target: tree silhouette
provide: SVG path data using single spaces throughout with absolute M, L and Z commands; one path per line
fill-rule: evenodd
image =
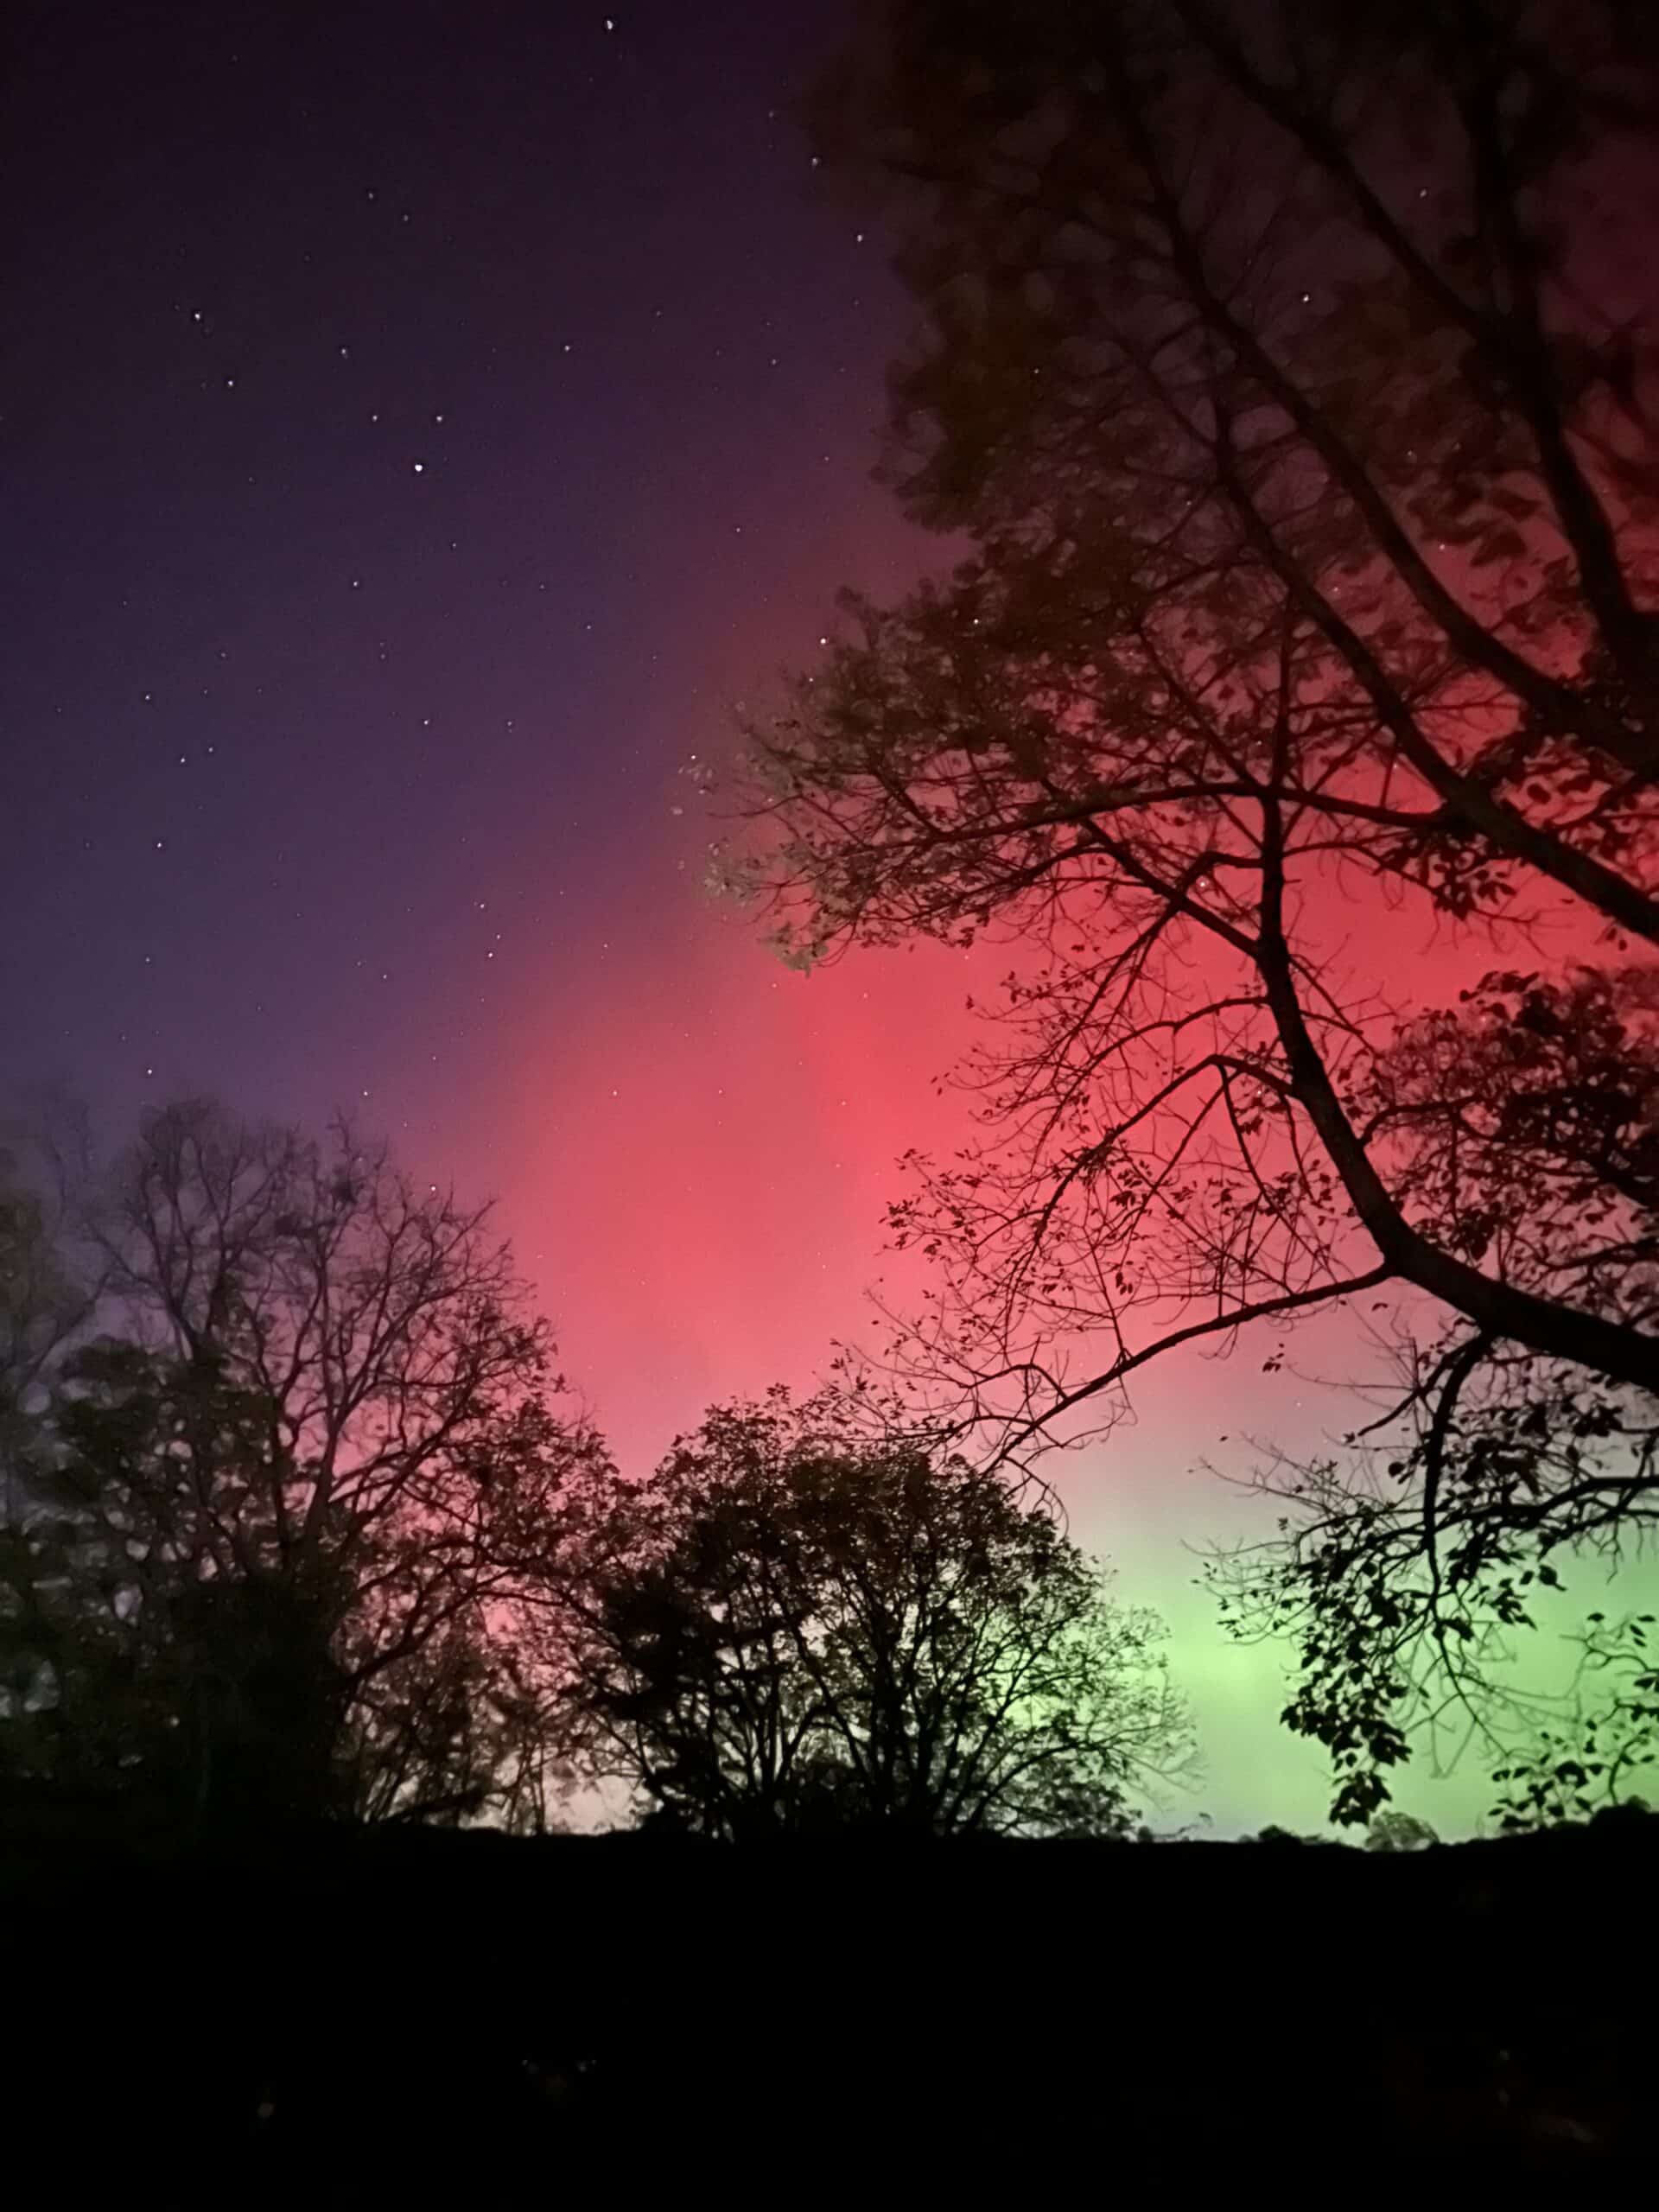
M 1588 1613 L 1580 1637 L 1580 1664 L 1567 1712 L 1535 1719 L 1531 1731 L 1511 1747 L 1492 1777 L 1501 1789 L 1494 1809 L 1505 1831 L 1533 1829 L 1646 1806 L 1635 1786 L 1659 1758 L 1659 1656 L 1649 1645 L 1656 1616 L 1643 1612 L 1611 1622 L 1599 1611 Z
M 642 1485 L 617 1485 L 594 1509 L 567 1573 L 575 1661 L 573 1704 L 595 1770 L 631 1783 L 668 1823 L 715 1837 L 874 1825 L 921 1833 L 1121 1834 L 1131 1818 L 1125 1794 L 1137 1783 L 1183 1770 L 1191 1754 L 1186 1717 L 1158 1661 L 1156 1621 L 1110 1603 L 1102 1577 L 1044 1510 L 1020 1503 L 999 1479 L 892 1432 L 874 1434 L 848 1402 L 827 1393 L 798 1406 L 777 1391 L 762 1403 L 718 1409 Z
M 1622 197 L 1653 177 L 1653 78 L 1638 10 L 1608 4 L 1235 8 L 1198 0 L 958 9 L 890 0 L 823 99 L 827 144 L 887 185 L 925 333 L 895 374 L 890 477 L 913 517 L 971 541 L 956 572 L 889 609 L 852 599 L 842 637 L 750 741 L 752 838 L 728 874 L 768 907 L 790 959 L 925 935 L 964 948 L 987 931 L 1014 948 L 994 1042 L 969 1067 L 987 1134 L 948 1162 L 918 1155 L 894 1232 L 938 1262 L 936 1289 L 900 1336 L 909 1367 L 1008 1451 L 1085 1415 L 1109 1424 L 1139 1369 L 1169 1350 L 1271 1331 L 1270 1369 L 1295 1320 L 1322 1306 L 1392 1311 L 1408 1343 L 1407 1495 L 1379 1518 L 1349 1470 L 1322 1471 L 1313 1516 L 1375 1566 L 1379 1606 L 1356 1605 L 1329 1559 L 1298 1592 L 1315 1624 L 1314 1683 L 1294 1718 L 1365 1770 L 1344 1811 L 1362 1818 L 1430 1663 L 1474 1697 L 1482 1643 L 1415 1607 L 1407 1667 L 1389 1618 L 1402 1580 L 1372 1539 L 1399 1535 L 1408 1588 L 1437 1583 L 1444 1511 L 1464 1514 L 1475 1585 L 1516 1552 L 1636 1528 L 1646 1514 L 1656 1414 L 1655 765 L 1659 731 L 1651 339 L 1609 247 Z M 1357 918 L 1416 916 L 1478 982 L 1455 1007 L 1422 1001 Z M 1535 973 L 1495 964 L 1491 944 L 1542 929 L 1569 957 Z M 1502 1434 L 1541 1421 L 1549 1448 L 1515 1459 Z
M 1365 1840 L 1366 1848 L 1376 1853 L 1390 1853 L 1415 1852 L 1436 1845 L 1440 1840 L 1432 1827 L 1421 1819 L 1396 1809 L 1382 1812 L 1370 1823 Z
M 550 1410 L 548 1343 L 486 1219 L 435 1189 L 424 1194 L 344 1128 L 321 1146 L 290 1131 L 249 1129 L 206 1105 L 184 1105 L 150 1116 L 92 1220 L 100 1317 L 124 1328 L 82 1344 L 61 1363 L 7 1529 L 5 1630 L 16 1681 L 6 1739 L 14 1768 L 151 1783 L 214 1814 L 352 1811 L 372 1816 L 505 1802 L 533 1818 L 524 1777 L 542 1757 L 515 1656 L 513 1555 L 573 1466 L 596 1455 L 594 1439 Z
M 1611 1567 L 1654 1525 L 1659 1425 L 1652 1394 L 1626 1390 L 1578 1366 L 1455 1325 L 1421 1345 L 1408 1337 L 1396 1346 L 1400 1384 L 1341 1452 L 1302 1466 L 1281 1460 L 1260 1472 L 1259 1484 L 1287 1508 L 1279 1539 L 1213 1563 L 1225 1618 L 1241 1636 L 1290 1632 L 1298 1641 L 1300 1680 L 1285 1718 L 1334 1754 L 1341 1815 L 1364 1818 L 1385 1794 L 1384 1771 L 1406 1753 L 1409 1720 L 1475 1730 L 1501 1766 L 1554 1745 L 1554 1757 L 1629 1779 L 1637 1748 L 1605 1763 L 1636 1714 L 1627 1700 L 1585 1706 L 1586 1671 L 1567 1696 L 1516 1690 L 1503 1671 L 1517 1631 L 1534 1627 L 1535 1593 L 1560 1588 L 1575 1558 Z M 1365 1103 L 1374 1126 L 1396 1125 L 1400 1181 L 1438 1233 L 1494 1262 L 1509 1279 L 1546 1287 L 1566 1278 L 1635 1316 L 1650 1313 L 1659 1205 L 1659 1048 L 1653 975 L 1580 971 L 1560 982 L 1516 972 L 1491 976 L 1459 1009 L 1405 1023 L 1370 1071 Z M 1614 1678 L 1599 1636 L 1588 1676 Z M 1511 1794 L 1499 1809 L 1513 1826 L 1521 1812 Z

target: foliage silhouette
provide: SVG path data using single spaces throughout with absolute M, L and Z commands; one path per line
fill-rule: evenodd
M 1007 1454 L 1119 1416 L 1137 1370 L 1169 1351 L 1266 1335 L 1269 1370 L 1299 1318 L 1342 1305 L 1392 1336 L 1404 1363 L 1380 1494 L 1364 1452 L 1268 1478 L 1293 1497 L 1284 1541 L 1238 1575 L 1241 1625 L 1297 1628 L 1304 1670 L 1287 1719 L 1332 1751 L 1341 1818 L 1369 1819 L 1416 1722 L 1457 1701 L 1496 1744 L 1504 1719 L 1492 1664 L 1554 1548 L 1633 1541 L 1651 1516 L 1658 1372 L 1656 762 L 1659 760 L 1659 579 L 1650 302 L 1621 282 L 1610 245 L 1621 207 L 1654 173 L 1656 77 L 1642 10 L 1613 1 L 1356 10 L 1329 0 L 1129 0 L 1003 9 L 888 0 L 821 97 L 825 149 L 887 193 L 924 330 L 894 373 L 889 478 L 912 518 L 970 541 L 955 573 L 889 608 L 852 597 L 841 637 L 749 740 L 748 835 L 722 878 L 769 911 L 784 957 L 802 963 L 915 937 L 1013 944 L 996 1042 L 966 1071 L 988 1133 L 951 1161 L 918 1155 L 893 1231 L 938 1263 L 925 1310 L 897 1325 L 898 1356 L 936 1406 Z M 1355 938 L 1354 894 L 1417 921 L 1474 982 L 1455 1007 L 1427 998 L 1395 962 L 1398 926 Z M 1550 969 L 1493 963 L 1537 929 L 1570 951 Z
M 533 1822 L 544 1815 L 544 1735 L 518 1666 L 512 1557 L 574 1465 L 598 1456 L 591 1434 L 551 1411 L 548 1341 L 482 1211 L 413 1187 L 387 1157 L 341 1127 L 321 1144 L 289 1131 L 246 1128 L 210 1106 L 188 1103 L 152 1115 L 84 1222 L 96 1322 L 60 1349 L 11 1465 L 0 1583 L 9 1688 L 0 1744 L 13 1773 L 150 1789 L 206 1818 L 368 1816 L 484 1808 Z
M 1365 1839 L 1366 1849 L 1383 1853 L 1415 1852 L 1438 1844 L 1439 1839 L 1431 1825 L 1419 1818 L 1394 1808 L 1379 1813 L 1369 1825 Z
M 1581 1662 L 1577 1687 L 1588 1683 L 1601 1694 L 1586 1703 L 1575 1697 L 1567 1714 L 1540 1719 L 1493 1771 L 1502 1787 L 1496 1809 L 1503 1828 L 1514 1832 L 1603 1817 L 1627 1808 L 1646 1808 L 1633 1785 L 1659 1758 L 1659 1667 L 1648 1639 L 1655 1616 L 1640 1613 L 1611 1623 L 1600 1612 L 1591 1612 L 1580 1636 Z
M 567 1587 L 560 1633 L 575 1654 L 574 1707 L 594 1769 L 633 1785 L 666 1824 L 726 1838 L 874 1826 L 918 1834 L 1124 1834 L 1132 1824 L 1128 1790 L 1191 1765 L 1191 1727 L 1159 1659 L 1154 1618 L 1112 1603 L 1101 1576 L 1042 1508 L 1021 1503 L 997 1478 L 868 1421 L 868 1402 L 825 1393 L 798 1405 L 777 1390 L 763 1402 L 715 1409 L 644 1484 L 610 1486 L 563 1567 Z

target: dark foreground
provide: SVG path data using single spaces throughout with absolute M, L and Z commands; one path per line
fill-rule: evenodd
M 813 2201 L 852 2189 L 873 2196 L 1182 2195 L 1200 2181 L 1289 2185 L 1360 2197 L 1396 2180 L 1624 2179 L 1647 2171 L 1659 2133 L 1652 1916 L 1659 1820 L 1395 1859 L 1297 1845 L 982 1845 L 723 1849 L 627 1837 L 515 1841 L 487 1834 L 385 1830 L 189 1852 L 37 1813 L 9 1818 L 0 1849 L 6 2125 L 14 2171 L 41 2170 L 73 2202 L 113 2168 L 143 2203 L 556 2202 L 577 2193 Z

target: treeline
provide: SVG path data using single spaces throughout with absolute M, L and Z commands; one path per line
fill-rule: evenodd
M 317 1821 L 484 1821 L 528 1833 L 554 1826 L 573 1790 L 607 1789 L 618 1817 L 721 1839 L 888 1826 L 921 1834 L 1121 1834 L 1136 1820 L 1136 1791 L 1191 1768 L 1192 1732 L 1148 1612 L 1121 1605 L 1046 1507 L 899 1424 L 895 1406 L 857 1388 L 716 1409 L 649 1475 L 619 1471 L 554 1372 L 550 1339 L 489 1219 L 340 1126 L 320 1140 L 187 1102 L 153 1113 L 111 1168 L 56 1182 L 15 1172 L 0 1207 L 4 1513 L 0 1523 L 0 1776 L 13 1787 L 197 1834 Z

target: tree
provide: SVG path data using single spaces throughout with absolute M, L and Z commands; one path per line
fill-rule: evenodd
M 1631 1757 L 1605 1765 L 1608 1726 L 1619 1734 L 1631 1716 L 1622 1704 L 1601 1713 L 1581 1704 L 1583 1674 L 1565 1696 L 1520 1691 L 1504 1672 L 1518 1632 L 1534 1628 L 1536 1594 L 1563 1588 L 1563 1566 L 1589 1557 L 1611 1568 L 1642 1543 L 1658 1511 L 1659 1412 L 1651 1393 L 1629 1391 L 1577 1366 L 1454 1325 L 1421 1346 L 1407 1337 L 1396 1347 L 1401 1381 L 1339 1453 L 1300 1466 L 1281 1459 L 1256 1478 L 1289 1509 L 1277 1538 L 1213 1563 L 1225 1618 L 1243 1636 L 1290 1633 L 1298 1642 L 1301 1680 L 1285 1719 L 1332 1752 L 1340 1817 L 1365 1818 L 1386 1794 L 1385 1770 L 1406 1754 L 1409 1720 L 1474 1732 L 1503 1767 L 1541 1754 L 1627 1776 Z M 1659 1248 L 1659 1050 L 1652 977 L 1580 971 L 1559 982 L 1514 972 L 1492 976 L 1457 1010 L 1405 1023 L 1372 1067 L 1367 1101 L 1374 1124 L 1403 1128 L 1398 1172 L 1426 1218 L 1520 1282 L 1592 1281 L 1599 1298 L 1650 1312 L 1653 1252 Z M 1507 1796 L 1498 1810 L 1513 1825 L 1519 1808 Z
M 60 1226 L 47 1198 L 23 1171 L 17 1156 L 0 1149 L 0 1420 L 10 1424 L 38 1407 L 41 1387 L 59 1354 L 87 1318 L 88 1294 L 60 1249 Z M 15 1440 L 18 1431 L 8 1425 L 4 1433 Z
M 1592 1611 L 1579 1637 L 1580 1664 L 1567 1713 L 1541 1719 L 1493 1772 L 1501 1791 L 1493 1810 L 1506 1831 L 1533 1829 L 1647 1806 L 1631 1785 L 1659 1756 L 1659 1667 L 1648 1644 L 1647 1630 L 1656 1624 L 1652 1613 L 1638 1614 L 1611 1622 L 1600 1611 Z M 1603 1694 L 1586 1704 L 1580 1694 L 1587 1682 Z
M 45 1413 L 52 1375 L 90 1313 L 88 1291 L 65 1262 L 56 1211 L 16 1153 L 0 1153 L 0 1721 L 13 1745 L 38 1732 L 38 1657 L 22 1626 L 36 1581 L 26 1524 L 47 1452 Z
M 224 1811 L 259 1795 L 268 1812 L 394 1814 L 513 1800 L 530 1816 L 522 1776 L 540 1755 L 515 1656 L 515 1556 L 573 1468 L 599 1454 L 589 1431 L 553 1413 L 548 1341 L 486 1217 L 435 1187 L 419 1193 L 387 1156 L 340 1127 L 321 1144 L 289 1131 L 248 1128 L 212 1107 L 189 1103 L 149 1116 L 91 1226 L 101 1263 L 100 1312 L 124 1326 L 86 1344 L 66 1363 L 9 1544 L 8 1639 L 37 1675 L 29 1730 L 12 1733 L 12 1756 L 54 1773 L 124 1773 Z
M 670 1823 L 716 1837 L 870 1825 L 925 1833 L 1125 1834 L 1131 1820 L 1125 1793 L 1135 1783 L 1181 1772 L 1191 1755 L 1189 1724 L 1157 1656 L 1158 1624 L 1109 1600 L 1103 1579 L 1045 1510 L 1021 1503 L 998 1478 L 894 1432 L 872 1433 L 860 1407 L 826 1393 L 798 1405 L 777 1390 L 762 1403 L 718 1409 L 637 1489 L 616 1484 L 595 1502 L 563 1576 L 574 1667 L 573 1709 L 596 1772 L 628 1781 Z
M 1416 1852 L 1437 1845 L 1440 1840 L 1433 1827 L 1421 1819 L 1396 1809 L 1381 1813 L 1369 1824 L 1364 1847 L 1375 1853 L 1391 1854 Z
M 1090 1415 L 1107 1424 L 1149 1359 L 1270 1329 L 1269 1367 L 1294 1322 L 1318 1308 L 1394 1309 L 1420 1347 L 1400 1411 L 1438 1465 L 1460 1408 L 1487 1403 L 1486 1435 L 1573 1402 L 1605 1450 L 1591 1474 L 1555 1426 L 1548 1526 L 1496 1447 L 1469 1448 L 1469 1520 L 1497 1550 L 1636 1527 L 1651 1452 L 1658 1358 L 1653 1034 L 1659 645 L 1648 302 L 1624 295 L 1604 249 L 1620 192 L 1653 175 L 1653 76 L 1636 8 L 1397 0 L 1387 9 L 1169 0 L 1005 9 L 890 0 L 823 102 L 832 145 L 889 183 L 926 334 L 895 373 L 890 477 L 912 517 L 971 541 L 969 558 L 892 609 L 851 598 L 845 632 L 749 742 L 750 843 L 730 869 L 798 962 L 919 935 L 964 948 L 988 933 L 1014 946 L 996 1041 L 968 1070 L 987 1134 L 947 1163 L 917 1156 L 894 1232 L 938 1262 L 938 1286 L 902 1346 L 910 1368 L 1010 1450 Z M 1394 972 L 1355 970 L 1353 901 L 1431 922 L 1473 987 L 1455 1010 L 1412 998 Z M 1395 1757 L 1407 1676 L 1379 1661 L 1356 1715 L 1338 1694 L 1292 1710 L 1330 1742 L 1371 1729 L 1370 1774 Z M 1402 1510 L 1415 1574 L 1433 1581 L 1438 1507 L 1430 1480 Z M 1315 1503 L 1362 1546 L 1378 1525 L 1338 1475 Z M 1493 954 L 1539 936 L 1562 951 L 1534 973 Z
M 22 1149 L 0 1148 L 0 1506 L 7 1506 L 22 1483 L 35 1445 L 50 1376 L 89 1317 L 92 1295 L 64 1251 L 65 1195 L 50 1177 L 30 1172 Z

